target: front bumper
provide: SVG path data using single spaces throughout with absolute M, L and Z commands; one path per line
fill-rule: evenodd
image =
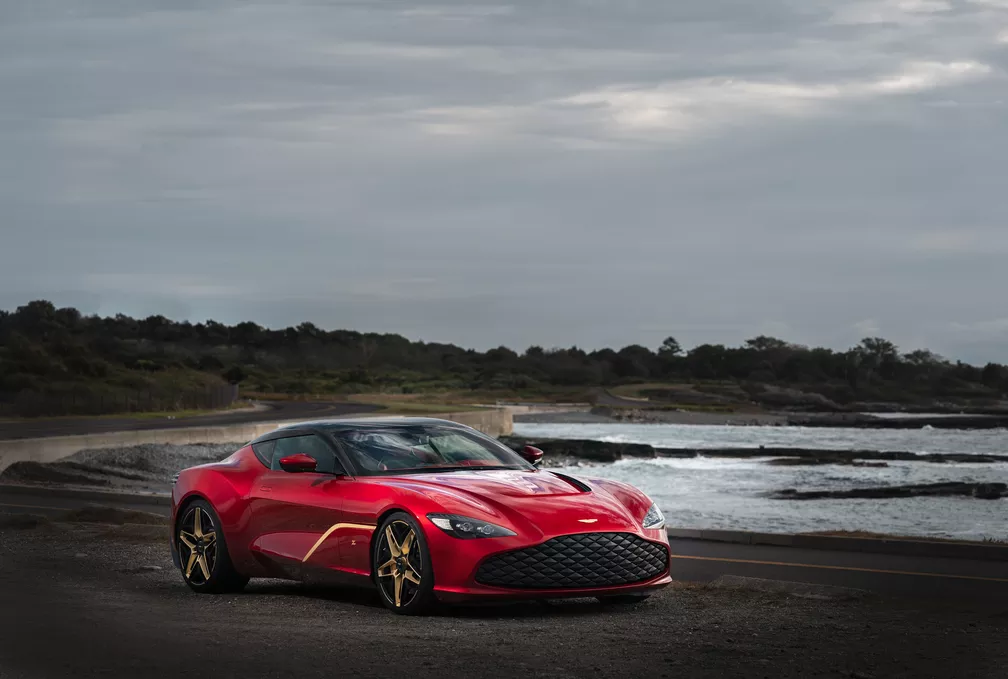
M 469 587 L 459 587 L 435 586 L 434 593 L 438 600 L 448 603 L 453 603 L 480 600 L 517 601 L 539 599 L 564 599 L 586 597 L 597 597 L 626 594 L 646 594 L 660 590 L 672 582 L 670 575 L 666 574 L 649 582 L 616 587 L 547 590 L 507 589 L 476 585 Z
M 461 540 L 442 534 L 427 533 L 435 569 L 435 595 L 443 601 L 457 601 L 480 598 L 497 599 L 565 598 L 619 594 L 642 593 L 659 589 L 670 583 L 670 555 L 665 530 L 573 533 L 553 536 L 532 543 L 517 536 L 513 538 Z

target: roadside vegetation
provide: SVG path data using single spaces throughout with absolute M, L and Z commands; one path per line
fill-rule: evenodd
M 532 346 L 519 353 L 503 346 L 481 352 L 449 344 L 412 341 L 399 335 L 321 329 L 308 322 L 282 329 L 267 329 L 249 321 L 237 324 L 176 322 L 159 315 L 145 318 L 84 316 L 74 308 L 57 308 L 48 301 L 34 301 L 11 312 L 0 311 L 0 416 L 176 410 L 225 407 L 237 398 L 237 384 L 242 396 L 270 395 L 297 398 L 370 399 L 417 411 L 503 400 L 593 402 L 603 388 L 624 397 L 646 399 L 651 405 L 713 411 L 754 408 L 826 411 L 869 409 L 977 410 L 998 409 L 1008 389 L 1008 367 L 993 362 L 981 367 L 943 358 L 923 348 L 905 353 L 883 338 L 870 338 L 845 351 L 799 346 L 773 337 L 755 337 L 734 348 L 706 343 L 685 351 L 672 336 L 654 350 L 637 344 L 615 349 L 547 348 Z

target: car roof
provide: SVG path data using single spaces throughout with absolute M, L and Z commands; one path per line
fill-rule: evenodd
M 453 421 L 434 418 L 385 416 L 383 417 L 366 417 L 329 419 L 284 423 L 275 430 L 256 438 L 252 443 L 283 437 L 295 433 L 303 433 L 323 431 L 334 432 L 352 430 L 386 428 L 390 426 L 402 427 L 406 426 L 429 425 L 448 426 L 460 429 L 471 429 L 465 425 Z

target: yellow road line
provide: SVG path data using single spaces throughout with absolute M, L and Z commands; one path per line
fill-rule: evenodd
M 790 562 L 781 562 L 713 557 L 678 555 L 671 555 L 672 559 L 681 559 L 707 561 L 715 561 L 748 564 L 831 570 L 849 571 L 884 574 L 947 578 L 981 581 L 1008 583 L 1008 578 L 1001 578 L 966 575 L 879 569 L 843 566 L 836 566 Z

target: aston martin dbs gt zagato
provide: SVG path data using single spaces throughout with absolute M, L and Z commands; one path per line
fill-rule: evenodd
M 644 493 L 627 484 L 601 479 L 586 480 L 537 468 L 542 452 L 527 446 L 520 454 L 469 427 L 446 421 L 421 418 L 367 418 L 306 423 L 283 427 L 251 442 L 221 462 L 186 469 L 178 475 L 172 491 L 172 557 L 190 588 L 198 592 L 236 591 L 255 576 L 376 586 L 385 605 L 397 613 L 418 613 L 436 601 L 595 597 L 605 601 L 636 601 L 669 583 L 669 549 L 662 513 Z

